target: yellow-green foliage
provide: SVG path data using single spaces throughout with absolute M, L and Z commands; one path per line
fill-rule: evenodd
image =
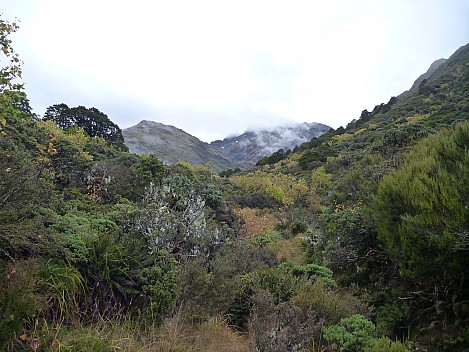
M 309 190 L 307 183 L 302 179 L 298 179 L 291 175 L 266 173 L 262 171 L 256 171 L 243 175 L 235 175 L 230 178 L 231 181 L 245 192 L 255 194 L 265 194 L 271 197 L 284 206 L 291 206 L 301 197 L 307 194 Z
M 337 145 L 342 143 L 353 138 L 354 135 L 349 133 L 342 133 L 344 134 L 337 135 L 331 138 L 330 142 L 329 140 L 329 145 Z
M 361 162 L 361 164 L 365 166 L 376 165 L 382 161 L 384 159 L 382 155 L 378 154 L 363 154 Z
M 272 249 L 276 254 L 279 261 L 290 261 L 295 264 L 304 264 L 304 251 L 303 246 L 305 241 L 302 235 L 298 235 L 290 239 L 286 239 L 274 240 L 268 243 L 268 247 Z
M 332 175 L 327 173 L 326 174 L 325 168 L 324 166 L 320 166 L 312 171 L 311 180 L 312 178 L 312 187 L 313 187 L 317 190 L 323 192 L 331 187 Z
M 429 114 L 415 114 L 406 118 L 407 122 L 411 124 L 414 123 L 421 121 L 429 117 Z
M 329 324 L 333 324 L 339 322 L 340 319 L 347 317 L 357 312 L 364 312 L 365 308 L 358 298 L 347 292 L 340 292 L 334 288 L 325 286 L 322 282 L 313 282 L 308 280 L 303 282 L 291 300 L 294 304 L 304 310 L 311 309 L 316 313 L 318 317 L 326 318 Z
M 44 121 L 42 120 L 37 122 L 38 128 L 49 136 L 49 141 L 45 142 L 48 144 L 38 144 L 37 147 L 42 153 L 45 160 L 56 154 L 60 143 L 67 143 L 74 147 L 78 154 L 78 158 L 86 162 L 90 162 L 94 159 L 88 152 L 84 150 L 86 145 L 90 139 L 86 134 L 82 128 L 75 129 L 71 132 L 65 132 L 63 129 L 57 128 L 53 120 Z M 105 141 L 101 139 L 95 139 L 97 140 L 101 140 L 104 145 Z
M 353 135 L 358 135 L 368 130 L 367 128 L 362 128 L 358 130 L 353 133 Z

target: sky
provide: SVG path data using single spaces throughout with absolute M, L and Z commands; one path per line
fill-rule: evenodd
M 2 18 L 11 22 L 19 18 L 20 29 L 12 36 L 13 46 L 22 59 L 25 90 L 35 113 L 42 115 L 49 105 L 64 103 L 71 107 L 82 105 L 99 109 L 122 128 L 133 126 L 142 120 L 151 120 L 175 126 L 207 142 L 242 133 L 247 129 L 262 128 L 293 122 L 319 122 L 337 128 L 359 117 L 364 108 L 369 110 L 410 88 L 415 79 L 437 59 L 447 58 L 461 46 L 469 42 L 469 0 L 306 0 L 235 0 L 126 0 L 0 0 L 0 13 Z

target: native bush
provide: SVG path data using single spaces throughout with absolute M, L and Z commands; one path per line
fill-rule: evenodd
M 327 327 L 324 331 L 324 338 L 332 345 L 334 349 L 338 349 L 340 351 L 346 351 L 350 350 L 359 352 L 365 350 L 365 348 L 372 347 L 374 343 L 374 339 L 373 335 L 375 330 L 375 325 L 363 316 L 359 314 L 355 314 L 350 317 L 341 319 L 339 324 Z

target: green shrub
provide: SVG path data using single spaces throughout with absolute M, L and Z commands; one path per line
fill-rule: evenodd
M 333 278 L 333 272 L 328 268 L 316 264 L 296 265 L 288 261 L 287 261 L 280 264 L 279 267 L 281 270 L 285 270 L 290 272 L 296 277 L 306 277 L 311 280 L 319 282 L 327 286 L 333 287 L 337 287 L 337 284 Z
M 387 335 L 406 334 L 410 324 L 409 320 L 410 314 L 410 306 L 405 302 L 399 304 L 397 303 L 389 304 L 378 308 L 377 313 L 377 328 L 380 333 Z
M 298 220 L 296 220 L 292 222 L 290 229 L 292 235 L 294 236 L 300 233 L 304 233 L 307 231 L 308 227 L 306 223 L 302 221 Z
M 375 325 L 363 316 L 359 314 L 356 314 L 350 317 L 341 319 L 339 324 L 327 327 L 324 331 L 324 337 L 332 346 L 340 351 L 347 351 L 349 350 L 358 352 L 373 346 L 374 342 L 373 334 L 375 330 Z
M 337 324 L 341 319 L 358 312 L 366 313 L 366 306 L 356 297 L 345 291 L 341 291 L 325 286 L 321 283 L 308 281 L 304 281 L 299 287 L 291 299 L 291 302 L 305 311 L 308 310 L 314 311 L 317 317 L 325 320 L 330 324 Z

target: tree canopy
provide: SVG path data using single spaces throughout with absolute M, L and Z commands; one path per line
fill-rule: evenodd
M 105 139 L 118 148 L 124 150 L 128 150 L 124 143 L 124 140 L 121 129 L 109 119 L 107 115 L 95 108 L 88 108 L 81 106 L 70 108 L 65 104 L 61 103 L 48 107 L 43 118 L 45 120 L 54 120 L 58 128 L 67 129 L 75 127 L 83 128 L 84 131 L 91 137 L 100 137 Z

